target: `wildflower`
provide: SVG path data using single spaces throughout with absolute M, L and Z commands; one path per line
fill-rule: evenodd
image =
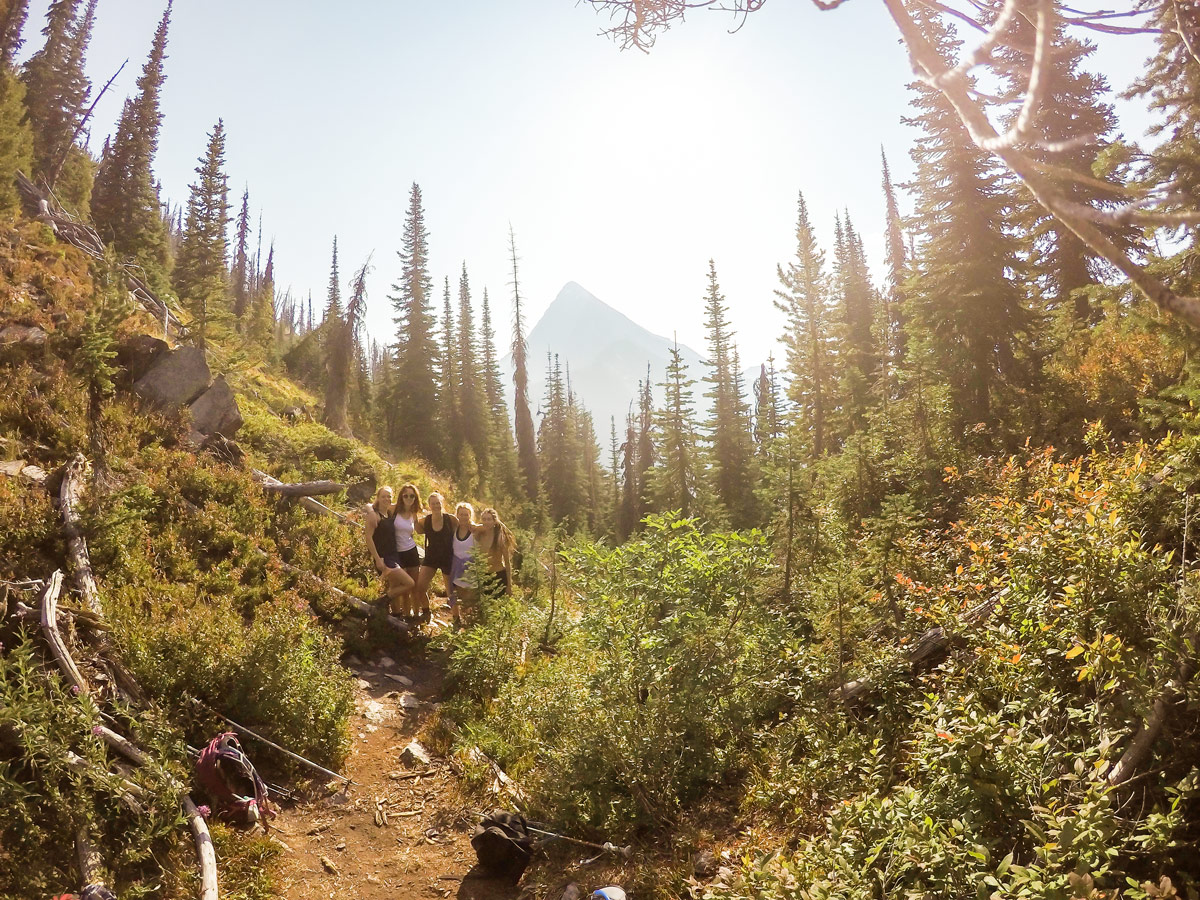
M 81 692 L 81 687 L 77 684 L 73 684 L 71 687 L 71 693 L 77 697 Z
M 95 725 L 92 729 L 92 734 L 96 736 L 100 736 L 104 734 L 104 730 L 103 726 L 99 725 Z
M 200 805 L 197 810 L 201 817 L 208 818 L 211 814 L 211 808 L 207 805 Z

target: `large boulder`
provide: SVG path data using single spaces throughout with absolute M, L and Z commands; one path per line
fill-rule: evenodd
M 204 393 L 199 396 L 189 407 L 195 430 L 206 435 L 218 433 L 227 438 L 232 437 L 244 423 L 234 395 L 223 376 L 219 376 Z
M 28 358 L 43 350 L 48 340 L 48 333 L 39 327 L 15 324 L 5 326 L 0 331 L 0 358 L 8 360 L 17 360 L 23 358 Z
M 169 349 L 168 343 L 149 334 L 136 334 L 121 342 L 117 349 L 116 363 L 128 372 L 129 382 L 135 382 L 142 378 Z
M 134 383 L 134 391 L 156 410 L 166 412 L 192 403 L 210 387 L 211 375 L 203 350 L 195 347 L 185 346 L 163 354 L 143 376 Z

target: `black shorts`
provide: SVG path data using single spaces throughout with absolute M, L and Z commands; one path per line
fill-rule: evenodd
M 450 575 L 452 560 L 450 556 L 430 556 L 428 553 L 421 562 L 421 566 L 424 567 L 442 571 L 448 579 Z
M 400 554 L 394 551 L 393 552 L 382 554 L 380 558 L 386 568 L 402 568 Z
M 396 554 L 396 558 L 400 567 L 405 569 L 418 568 L 421 564 L 421 558 L 418 549 L 415 547 L 405 551 L 400 551 Z

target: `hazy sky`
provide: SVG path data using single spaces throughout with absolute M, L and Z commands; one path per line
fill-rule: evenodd
M 488 287 L 502 344 L 511 331 L 507 231 L 515 227 L 530 327 L 565 282 L 574 280 L 651 330 L 703 349 L 702 299 L 709 256 L 715 259 L 746 365 L 759 361 L 772 347 L 782 322 L 772 305 L 776 264 L 792 255 L 796 192 L 802 189 L 827 247 L 836 210 L 848 208 L 879 274 L 883 217 L 878 151 L 885 146 L 897 182 L 908 176 L 907 61 L 881 3 L 858 2 L 824 14 L 804 0 L 772 0 L 734 35 L 729 14 L 696 10 L 648 54 L 620 50 L 598 32 L 604 22 L 590 6 L 567 0 L 347 0 L 339 5 L 305 0 L 175 0 L 163 101 L 165 123 L 155 168 L 169 198 L 182 202 L 212 124 L 225 118 L 232 204 L 248 184 L 255 216 L 262 211 L 266 240 L 275 239 L 278 285 L 325 300 L 331 239 L 338 234 L 344 279 L 373 251 L 368 330 L 378 340 L 391 340 L 389 288 L 399 274 L 398 250 L 409 187 L 417 181 L 424 195 L 438 302 L 445 274 L 454 286 L 465 259 L 477 297 Z M 164 0 L 100 0 L 88 67 L 98 86 L 128 57 L 130 62 L 97 111 L 91 145 L 98 150 L 139 75 Z M 1149 46 L 1147 40 L 1115 39 L 1102 46 L 1095 63 L 1120 88 L 1139 71 Z M 33 0 L 25 52 L 38 47 L 46 0 Z

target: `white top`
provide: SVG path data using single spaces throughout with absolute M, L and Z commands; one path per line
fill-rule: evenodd
M 459 539 L 457 526 L 453 535 L 452 550 L 456 561 L 461 563 L 462 573 L 454 582 L 457 587 L 473 587 L 467 576 L 466 570 L 475 545 L 475 539 L 473 531 L 469 531 L 467 537 Z M 456 570 L 460 567 L 456 566 Z
M 397 551 L 402 553 L 417 548 L 414 536 L 415 524 L 415 519 L 408 519 L 398 513 L 395 517 L 395 530 Z

